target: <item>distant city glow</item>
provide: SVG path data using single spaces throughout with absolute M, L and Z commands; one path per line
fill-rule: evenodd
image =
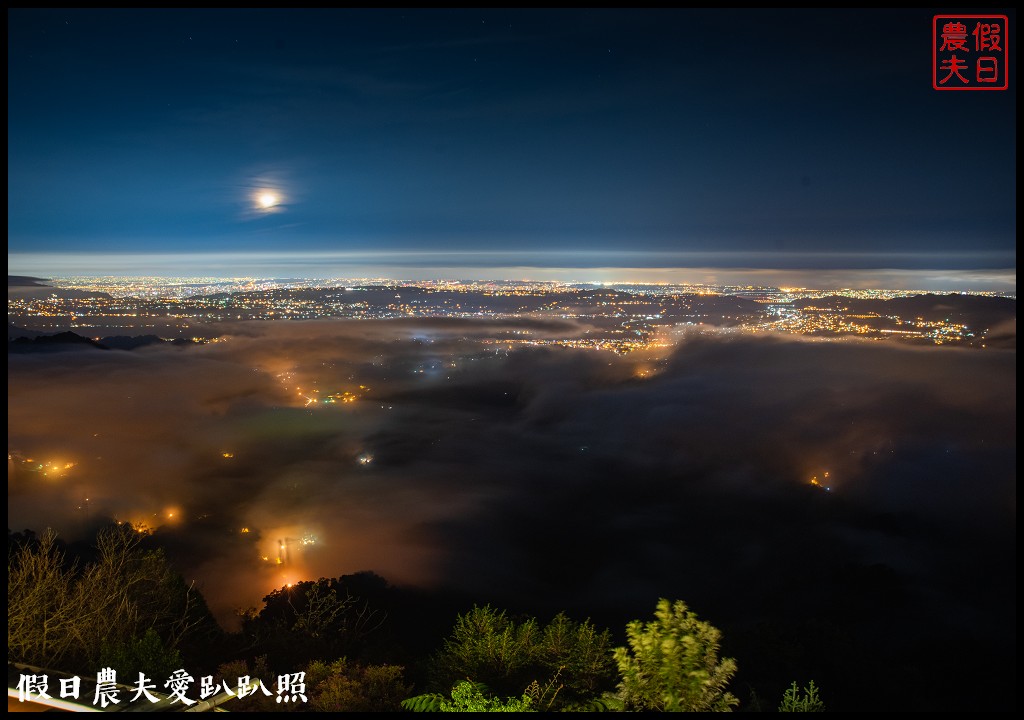
M 346 252 L 158 253 L 8 253 L 9 274 L 51 278 L 72 276 L 109 277 L 154 276 L 188 278 L 385 278 L 401 281 L 435 281 L 446 278 L 473 281 L 513 280 L 542 282 L 751 284 L 806 288 L 880 288 L 940 291 L 983 291 L 1016 292 L 1015 253 L 887 253 L 863 254 L 817 253 L 759 253 L 531 252 L 482 252 L 350 251 Z M 257 211 L 278 212 L 282 203 L 264 209 L 254 200 Z

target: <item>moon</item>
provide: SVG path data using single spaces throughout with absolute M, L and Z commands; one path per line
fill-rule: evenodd
M 257 195 L 256 199 L 258 206 L 262 209 L 268 210 L 276 206 L 280 202 L 280 198 L 276 193 L 268 191 L 263 191 Z

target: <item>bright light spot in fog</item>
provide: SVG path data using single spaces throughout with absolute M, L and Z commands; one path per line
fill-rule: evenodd
M 818 476 L 814 476 L 810 479 L 809 484 L 815 487 L 821 488 L 823 490 L 827 492 L 831 492 L 831 487 L 824 485 L 820 480 L 819 482 Z M 830 474 L 827 470 L 822 474 L 825 479 L 829 478 Z
M 270 209 L 279 204 L 280 200 L 279 196 L 275 193 L 269 191 L 265 191 L 258 194 L 257 201 L 258 206 L 263 209 Z
M 364 453 L 359 455 L 357 459 L 360 465 L 367 465 L 373 462 L 373 455 L 368 453 Z

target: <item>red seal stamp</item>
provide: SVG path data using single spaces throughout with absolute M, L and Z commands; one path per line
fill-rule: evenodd
M 933 20 L 933 88 L 937 90 L 1006 90 L 1008 86 L 1008 18 L 1004 15 L 934 15 Z

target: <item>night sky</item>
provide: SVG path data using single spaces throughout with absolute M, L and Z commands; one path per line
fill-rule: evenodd
M 54 273 L 67 253 L 419 253 L 413 263 L 445 251 L 441 264 L 488 264 L 493 251 L 496 264 L 765 267 L 1015 268 L 1015 14 L 1010 14 L 1010 89 L 1004 92 L 937 92 L 931 88 L 931 10 L 872 11 L 374 10 L 13 10 L 8 10 L 8 244 L 10 272 L 38 268 L 22 254 L 54 253 Z

